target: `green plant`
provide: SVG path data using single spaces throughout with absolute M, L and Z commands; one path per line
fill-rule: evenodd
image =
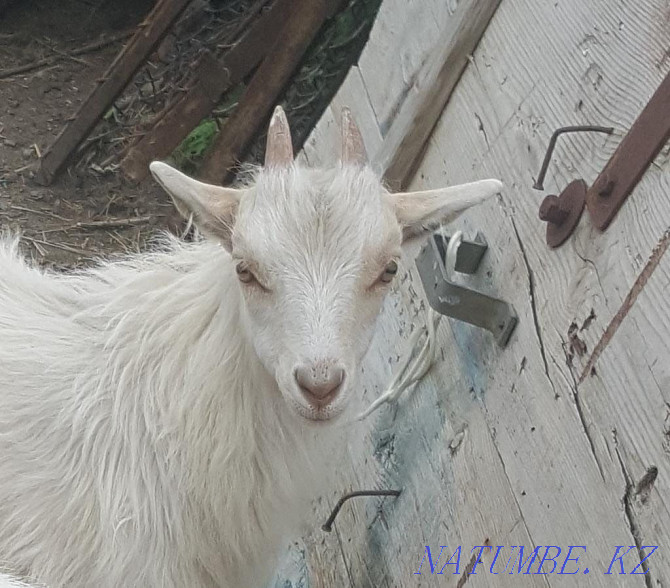
M 212 143 L 219 130 L 216 120 L 210 118 L 206 118 L 189 134 L 173 152 L 171 158 L 177 167 L 186 173 L 191 174 L 195 172 L 198 164 L 204 153 Z

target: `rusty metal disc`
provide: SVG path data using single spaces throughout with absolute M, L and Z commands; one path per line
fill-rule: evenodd
M 587 183 L 583 180 L 579 179 L 574 181 L 568 185 L 558 197 L 562 210 L 568 212 L 563 221 L 559 224 L 548 222 L 546 232 L 546 242 L 551 248 L 556 248 L 563 244 L 576 228 L 585 206 L 587 189 Z

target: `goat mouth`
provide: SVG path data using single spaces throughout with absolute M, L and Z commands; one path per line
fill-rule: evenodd
M 328 413 L 324 411 L 317 411 L 317 412 L 304 415 L 307 420 L 312 422 L 324 424 L 331 422 L 337 419 L 340 414 L 339 412 L 333 413 Z
M 332 410 L 332 406 L 325 406 L 317 409 L 317 408 L 308 409 L 302 406 L 298 406 L 297 409 L 298 414 L 310 423 L 312 423 L 318 426 L 324 426 L 335 421 L 342 414 L 342 410 Z

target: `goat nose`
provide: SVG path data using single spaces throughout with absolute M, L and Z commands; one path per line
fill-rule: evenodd
M 301 391 L 307 400 L 316 407 L 321 407 L 330 403 L 335 397 L 339 391 L 345 376 L 345 370 L 334 362 L 320 362 L 309 365 L 299 366 L 295 372 L 295 378 Z

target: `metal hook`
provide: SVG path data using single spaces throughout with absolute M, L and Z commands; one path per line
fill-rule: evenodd
M 543 190 L 544 188 L 543 184 L 554 149 L 558 138 L 561 134 L 579 132 L 597 132 L 610 135 L 614 132 L 614 128 L 610 127 L 606 127 L 589 125 L 581 125 L 577 126 L 568 126 L 559 128 L 553 133 L 549 143 L 541 169 L 533 188 L 537 190 Z
M 352 498 L 362 496 L 391 496 L 398 497 L 402 493 L 398 490 L 366 490 L 362 491 L 356 491 L 343 495 L 336 504 L 327 520 L 322 526 L 322 530 L 326 532 L 331 532 L 334 521 L 337 515 L 346 501 Z

